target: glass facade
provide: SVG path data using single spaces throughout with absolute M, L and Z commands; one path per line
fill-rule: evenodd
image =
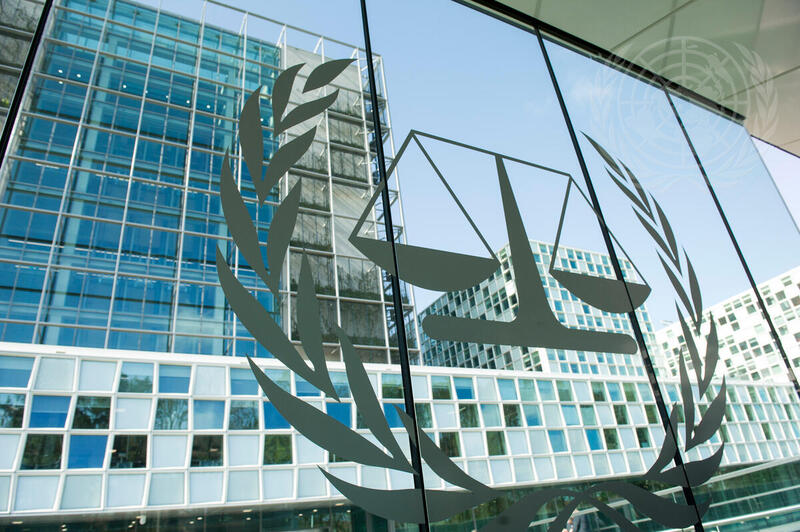
M 267 160 L 279 143 L 272 139 L 271 88 L 281 68 L 303 61 L 313 66 L 324 58 L 286 43 L 271 43 L 140 5 L 121 2 L 59 2 L 55 7 L 17 127 L 21 140 L 12 146 L 3 169 L 3 210 L 0 233 L 5 300 L 0 335 L 4 341 L 215 355 L 271 356 L 235 318 L 216 279 L 215 250 L 219 245 L 239 276 L 256 289 L 256 275 L 232 245 L 219 200 L 219 171 L 227 150 L 249 208 L 253 211 L 262 243 L 266 242 L 276 203 L 288 187 L 257 208 L 253 186 L 236 141 L 236 121 L 246 96 L 262 85 L 262 120 Z M 388 362 L 390 345 L 381 275 L 346 239 L 372 190 L 368 173 L 368 133 L 362 74 L 354 64 L 340 79 L 337 96 L 307 153 L 290 172 L 284 188 L 302 181 L 303 192 L 280 295 L 259 291 L 258 298 L 276 320 L 297 339 L 293 296 L 299 274 L 301 251 L 307 250 L 328 329 L 328 358 L 337 358 L 330 323 L 340 322 L 369 361 Z M 295 108 L 309 98 L 297 93 L 289 104 Z
M 29 77 L 22 68 L 41 4 L 21 0 L 0 6 L 0 115 L 9 107 L 20 74 L 22 106 L 5 129 L 12 134 L 0 171 L 0 526 L 43 530 L 87 526 L 100 529 L 395 530 L 560 529 L 572 517 L 593 530 L 754 529 L 797 521 L 796 471 L 800 454 L 800 389 L 794 371 L 800 362 L 799 234 L 739 118 L 686 99 L 646 73 L 629 71 L 518 20 L 514 25 L 455 2 L 339 2 L 316 6 L 281 3 L 264 15 L 211 1 L 157 7 L 127 0 L 57 0 L 49 11 Z M 336 31 L 336 39 L 300 28 Z

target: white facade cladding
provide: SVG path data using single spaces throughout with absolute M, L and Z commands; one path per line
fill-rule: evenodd
M 26 514 L 144 511 L 229 505 L 290 507 L 313 502 L 345 502 L 319 473 L 318 465 L 351 482 L 370 487 L 392 489 L 412 487 L 410 475 L 333 460 L 329 453 L 301 436 L 263 399 L 244 358 L 93 349 L 2 343 L 0 351 L 0 507 L 9 518 Z M 414 369 L 413 380 L 419 423 L 460 467 L 492 486 L 512 488 L 641 474 L 654 462 L 664 436 L 648 381 L 642 378 L 423 367 Z M 728 410 L 721 434 L 726 443 L 721 466 L 749 464 L 794 456 L 800 451 L 800 405 L 789 385 L 728 381 Z M 342 404 L 326 401 L 317 390 L 272 359 L 257 360 L 274 381 L 361 433 L 340 362 L 329 363 Z M 366 368 L 399 443 L 407 451 L 409 442 L 391 405 L 403 406 L 398 366 L 367 363 Z M 689 452 L 687 461 L 709 456 L 719 448 L 719 435 Z M 680 398 L 677 380 L 668 380 L 661 391 L 672 405 Z M 424 473 L 428 487 L 445 487 L 426 465 Z M 701 413 L 719 389 L 716 383 L 699 403 Z
M 725 363 L 726 372 L 732 377 L 773 382 L 788 382 L 787 370 L 779 352 L 775 349 L 768 326 L 758 308 L 758 304 L 752 290 L 748 290 L 706 309 L 704 313 L 716 320 L 720 357 Z M 757 287 L 766 305 L 790 362 L 794 368 L 800 367 L 800 267 L 796 267 L 770 279 Z M 678 355 L 682 354 L 691 368 L 691 361 L 679 322 L 655 332 L 655 338 L 663 358 L 662 364 L 668 365 L 671 376 L 678 375 Z

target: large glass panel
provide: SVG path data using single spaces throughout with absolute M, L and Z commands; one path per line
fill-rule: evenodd
M 111 452 L 110 468 L 142 468 L 146 466 L 147 458 L 147 435 L 115 435 Z
M 607 382 L 605 388 L 593 382 L 596 412 L 602 429 L 610 470 L 640 474 L 653 464 L 657 453 L 664 445 L 664 418 L 653 401 L 663 397 L 668 413 L 674 409 L 680 457 L 690 467 L 721 462 L 719 470 L 709 467 L 701 478 L 713 485 L 719 474 L 762 461 L 791 456 L 790 445 L 771 444 L 774 436 L 759 426 L 772 408 L 768 390 L 752 388 L 751 413 L 730 390 L 739 386 L 742 378 L 768 380 L 773 388 L 787 382 L 786 373 L 735 248 L 664 90 L 548 41 L 547 47 L 594 189 L 611 235 L 610 245 L 619 262 L 600 263 L 622 271 L 628 307 L 635 306 L 636 324 L 619 314 L 601 317 L 632 336 L 637 325 L 645 344 L 630 355 L 605 354 L 606 361 L 617 365 L 616 374 L 638 375 L 644 359 L 649 358 L 661 385 L 655 398 L 643 382 Z M 727 122 L 693 105 L 674 98 L 682 114 L 694 121 L 694 130 L 713 166 L 719 171 L 738 167 L 752 145 L 735 136 L 744 134 L 742 129 L 715 130 L 713 125 Z M 777 292 L 782 286 L 780 267 L 787 277 L 793 246 L 787 243 L 798 233 L 774 230 L 768 238 L 788 238 L 784 254 L 780 245 L 769 251 L 775 259 L 764 259 L 775 270 L 762 276 L 763 281 L 776 274 Z M 735 205 L 731 215 L 746 236 L 764 233 L 751 210 L 748 217 L 738 216 Z M 706 494 L 714 496 L 712 504 L 722 504 L 726 497 L 705 486 L 691 488 L 698 501 Z M 763 188 L 750 181 L 749 176 L 732 195 L 743 207 L 748 187 Z M 687 490 L 673 484 L 669 496 L 685 506 Z M 591 449 L 599 446 L 592 428 L 586 431 Z M 588 196 L 590 188 L 579 179 L 576 189 Z M 578 304 L 592 303 L 588 291 Z M 753 193 L 753 198 L 767 198 L 773 193 Z M 748 427 L 738 425 L 738 410 Z M 772 365 L 778 368 L 777 379 L 772 378 Z M 566 202 L 565 216 L 570 216 L 570 202 Z M 790 393 L 786 400 L 796 403 L 796 396 Z M 727 374 L 726 389 L 720 379 Z M 658 473 L 651 478 L 666 479 Z M 601 524 L 607 519 L 598 514 Z
M 581 424 L 577 394 L 587 401 L 589 379 L 644 381 L 644 371 L 628 318 L 618 311 L 613 314 L 579 299 L 567 285 L 573 279 L 612 277 L 611 265 L 600 226 L 589 204 L 579 191 L 580 167 L 536 36 L 457 4 L 413 2 L 395 4 L 369 1 L 371 36 L 379 71 L 386 61 L 380 94 L 391 94 L 391 118 L 383 101 L 377 103 L 387 160 L 399 275 L 419 317 L 408 321 L 407 336 L 420 338 L 420 359 L 425 365 L 467 368 L 450 376 L 431 375 L 431 400 L 414 398 L 421 404 L 432 403 L 436 429 L 447 429 L 449 407 L 453 411 L 452 427 L 460 426 L 458 447 L 446 431 L 438 434 L 439 445 L 471 478 L 510 490 L 496 504 L 479 506 L 463 514 L 449 515 L 429 498 L 429 509 L 444 526 L 478 528 L 501 516 L 510 506 L 530 492 L 521 490 L 523 482 L 557 480 L 566 488 L 583 490 L 580 479 L 602 474 L 592 461 L 604 459 L 603 451 L 588 451 L 583 432 L 572 434 Z M 531 504 L 525 517 L 545 528 L 564 508 L 564 501 L 541 493 L 546 503 Z M 351 244 L 375 263 L 381 258 L 369 248 L 380 242 L 351 238 Z M 537 379 L 520 379 L 520 374 L 499 375 L 497 370 L 538 371 Z M 401 25 L 416 28 L 411 41 L 393 29 Z M 366 224 L 354 227 L 354 236 L 372 230 Z M 626 474 L 644 471 L 629 469 L 626 455 L 621 455 Z M 568 220 L 560 224 L 568 192 Z M 438 482 L 437 475 L 424 473 L 427 482 Z
M 34 428 L 47 427 L 64 427 L 68 415 L 70 402 L 70 397 L 66 396 L 52 396 L 37 395 L 33 396 L 29 426 Z
M 742 125 L 673 96 L 672 100 L 722 209 L 736 241 L 742 253 L 791 366 L 792 373 L 800 366 L 800 353 L 797 348 L 800 331 L 800 238 L 796 220 L 789 211 L 750 136 Z M 730 361 L 729 371 L 738 377 L 771 382 L 788 380 L 790 372 L 771 341 L 771 330 L 760 318 L 762 314 L 758 298 L 749 290 L 736 294 L 731 291 L 720 305 L 710 309 L 717 318 L 727 357 Z M 741 341 L 747 341 L 747 346 L 740 346 Z

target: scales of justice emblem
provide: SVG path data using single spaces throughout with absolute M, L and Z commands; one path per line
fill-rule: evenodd
M 431 314 L 421 323 L 425 333 L 434 339 L 467 342 L 617 353 L 637 353 L 637 343 L 629 334 L 572 328 L 558 321 L 550 308 L 506 168 L 507 160 L 561 175 L 567 182 L 549 272 L 566 289 L 590 306 L 612 313 L 630 313 L 643 304 L 652 289 L 643 281 L 602 277 L 557 268 L 555 262 L 570 197 L 591 203 L 569 174 L 426 133 L 410 131 L 387 172 L 390 176 L 413 140 L 488 251 L 489 258 L 400 243 L 393 243 L 358 235 L 387 184 L 380 181 L 348 238 L 352 245 L 383 270 L 412 285 L 443 292 L 467 289 L 492 276 L 501 264 L 420 140 L 421 136 L 493 157 L 518 298 L 517 313 L 512 321 L 497 321 Z M 711 501 L 695 502 L 690 488 L 708 481 L 720 464 L 724 443 L 709 457 L 684 463 L 679 447 L 685 452 L 714 436 L 722 420 L 726 398 L 724 381 L 705 414 L 696 422 L 692 382 L 681 359 L 681 404 L 661 413 L 666 436 L 654 464 L 638 479 L 683 488 L 686 502 L 660 495 L 628 481 L 604 480 L 581 491 L 559 487 L 544 487 L 510 503 L 507 492 L 487 485 L 460 468 L 402 409 L 395 408 L 405 431 L 418 445 L 420 459 L 438 476 L 456 489 L 374 489 L 343 480 L 320 464 L 319 471 L 344 497 L 371 513 L 394 521 L 417 523 L 441 521 L 470 508 L 496 499 L 507 507 L 481 530 L 525 530 L 547 502 L 559 499 L 559 509 L 548 530 L 560 531 L 579 504 L 592 505 L 624 530 L 637 530 L 630 516 L 602 502 L 609 494 L 628 501 L 638 513 L 669 527 L 686 527 L 698 522 Z M 370 439 L 275 384 L 250 357 L 248 363 L 267 398 L 296 430 L 340 460 L 421 476 L 399 444 L 347 332 L 335 325 L 351 397 Z M 303 355 L 279 325 L 234 274 L 219 248 L 216 259 L 219 281 L 234 313 L 258 342 L 297 375 L 318 388 L 329 401 L 342 401 L 330 378 L 324 352 L 319 308 L 310 261 L 303 250 L 296 297 L 297 327 Z M 698 284 L 688 255 L 681 254 L 668 220 L 655 198 L 647 193 L 630 170 L 589 138 L 653 242 L 688 319 L 677 309 L 688 342 L 700 397 L 709 389 L 718 358 L 714 320 L 707 320 L 706 350 L 702 358 L 694 338 L 701 335 L 702 307 Z M 298 180 L 280 202 L 272 219 L 266 244 L 266 264 L 258 234 L 237 185 L 226 153 L 220 174 L 220 197 L 228 228 L 241 255 L 276 298 L 279 294 L 281 271 L 299 211 L 303 179 Z M 317 126 L 279 146 L 265 169 L 259 86 L 246 101 L 238 122 L 242 155 L 252 179 L 261 206 L 282 177 L 310 148 Z M 339 90 L 327 86 L 355 60 L 346 59 L 324 62 L 310 69 L 301 90 L 310 99 L 285 112 L 303 64 L 291 66 L 278 75 L 272 91 L 273 131 L 276 136 L 322 115 L 336 100 Z M 678 435 L 679 410 L 684 411 L 685 432 L 682 439 Z

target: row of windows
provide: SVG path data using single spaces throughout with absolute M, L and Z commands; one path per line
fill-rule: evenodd
M 64 440 L 64 434 L 42 434 L 36 433 L 27 435 L 19 470 L 44 470 L 61 468 Z M 104 467 L 109 436 L 105 435 L 85 435 L 71 434 L 69 438 L 69 448 L 66 467 L 70 469 L 97 468 Z M 108 468 L 115 469 L 144 468 L 147 464 L 148 435 L 140 435 L 118 434 L 113 436 Z M 223 449 L 223 435 L 193 435 L 189 467 L 209 467 L 222 465 Z M 176 442 L 168 439 L 160 440 L 154 438 L 155 454 L 167 455 L 176 453 L 160 447 L 173 446 Z M 152 467 L 184 466 L 165 459 L 165 463 L 152 462 Z M 265 451 L 265 464 L 268 455 Z
M 647 383 L 545 379 L 432 375 L 412 375 L 415 398 L 424 399 L 494 402 L 499 401 L 549 402 L 652 402 L 654 397 Z M 259 388 L 249 368 L 229 368 L 218 366 L 195 366 L 181 365 L 122 361 L 117 377 L 118 361 L 80 360 L 79 391 L 114 391 L 126 393 L 192 393 L 196 395 L 259 395 Z M 41 357 L 33 389 L 40 390 L 69 391 L 73 390 L 74 358 Z M 789 415 L 798 408 L 784 387 L 763 387 L 731 385 L 727 388 L 731 404 L 774 403 L 784 405 Z M 0 387 L 28 388 L 34 364 L 34 357 L 0 355 Z M 292 380 L 287 370 L 266 369 L 270 378 L 288 391 L 292 391 L 301 397 L 320 397 L 322 392 L 298 376 Z M 401 375 L 393 373 L 381 373 L 379 387 L 376 374 L 370 376 L 383 399 L 403 399 Z M 340 371 L 332 371 L 331 378 L 340 397 L 350 397 L 345 374 Z M 677 384 L 665 384 L 664 389 L 670 401 L 679 402 L 680 392 Z M 710 389 L 713 394 L 719 392 L 719 386 L 713 385 Z

